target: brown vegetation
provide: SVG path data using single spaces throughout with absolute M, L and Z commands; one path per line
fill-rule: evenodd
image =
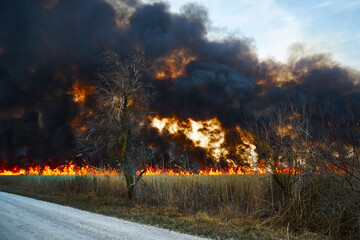
M 9 191 L 77 207 L 93 211 L 159 225 L 178 230 L 215 238 L 261 239 L 298 238 L 317 238 L 322 239 L 326 236 L 331 239 L 359 239 L 360 228 L 359 224 L 360 216 L 360 196 L 354 191 L 347 191 L 341 186 L 343 178 L 329 175 L 303 174 L 291 179 L 289 192 L 285 193 L 270 175 L 256 176 L 143 176 L 144 182 L 139 183 L 135 191 L 137 201 L 137 205 L 127 204 L 127 188 L 123 176 L 17 176 L 0 178 L 0 190 Z M 334 182 L 334 177 L 339 180 Z
M 128 60 L 122 60 L 119 55 L 112 51 L 107 51 L 103 57 L 103 66 L 99 71 L 94 86 L 94 94 L 95 103 L 92 114 L 88 116 L 86 130 L 80 134 L 79 139 L 80 150 L 89 158 L 103 159 L 114 168 L 120 170 L 125 176 L 128 192 L 128 199 L 133 200 L 135 186 L 138 182 L 144 172 L 136 175 L 137 170 L 141 167 L 140 162 L 145 162 L 147 157 L 147 148 L 137 137 L 138 133 L 142 126 L 142 121 L 146 119 L 149 94 L 147 91 L 149 86 L 140 80 L 148 69 L 142 53 L 139 51 L 131 55 Z

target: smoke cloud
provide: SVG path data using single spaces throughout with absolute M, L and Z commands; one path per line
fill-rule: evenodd
M 72 158 L 76 153 L 75 141 L 77 128 L 75 123 L 86 109 L 91 109 L 91 97 L 84 103 L 80 104 L 74 99 L 73 90 L 74 84 L 90 86 L 100 65 L 100 54 L 107 49 L 112 49 L 125 57 L 135 44 L 141 46 L 150 62 L 163 63 L 175 52 L 180 61 L 174 61 L 175 68 L 179 70 L 175 77 L 164 74 L 160 80 L 154 72 L 146 77 L 154 86 L 154 96 L 150 110 L 164 117 L 176 116 L 180 119 L 208 120 L 216 117 L 221 123 L 223 128 L 228 130 L 227 139 L 228 145 L 237 136 L 233 129 L 237 126 L 244 128 L 249 127 L 248 121 L 258 116 L 267 119 L 280 109 L 285 112 L 291 110 L 311 112 L 311 134 L 317 135 L 316 129 L 328 118 L 345 126 L 350 121 L 345 109 L 352 109 L 354 119 L 360 119 L 360 73 L 335 62 L 327 55 L 305 55 L 294 52 L 287 65 L 268 60 L 259 60 L 254 49 L 254 45 L 249 39 L 231 37 L 216 42 L 206 38 L 209 22 L 207 13 L 203 8 L 191 4 L 184 6 L 181 14 L 170 13 L 168 4 L 162 3 L 144 4 L 138 1 L 75 0 L 71 1 L 53 0 L 2 0 L 0 4 L 0 162 L 10 164 L 23 164 L 29 159 L 38 163 L 61 163 Z M 171 153 L 181 155 L 180 144 L 186 144 L 186 139 L 175 139 L 170 136 L 161 136 L 152 128 L 143 135 L 158 151 L 164 153 L 169 161 Z M 188 154 L 195 160 L 203 157 L 201 149 L 194 148 Z M 349 137 L 344 134 L 343 139 L 347 142 Z

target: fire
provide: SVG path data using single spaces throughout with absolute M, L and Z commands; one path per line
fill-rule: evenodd
M 192 142 L 195 147 L 199 147 L 205 150 L 206 156 L 219 162 L 221 160 L 226 160 L 228 164 L 235 164 L 240 161 L 240 162 L 249 164 L 255 167 L 258 160 L 258 155 L 256 151 L 256 147 L 254 144 L 254 137 L 250 132 L 246 132 L 238 126 L 234 128 L 239 134 L 238 144 L 235 147 L 234 151 L 230 148 L 233 146 L 226 144 L 226 129 L 223 128 L 220 122 L 217 118 L 214 118 L 202 121 L 196 121 L 190 118 L 185 121 L 180 120 L 175 117 L 168 118 L 164 118 L 157 116 L 151 118 L 150 116 L 151 126 L 157 129 L 161 134 L 165 133 L 176 136 L 183 134 Z M 235 151 L 236 157 L 232 155 L 232 159 L 229 158 L 231 150 L 233 155 Z
M 174 79 L 179 76 L 184 75 L 186 66 L 192 61 L 193 61 L 197 58 L 187 51 L 188 50 L 182 49 L 177 49 L 179 50 L 174 50 L 173 52 L 166 56 L 158 60 L 158 64 L 160 67 L 158 71 L 156 73 L 156 78 L 159 79 L 167 79 L 169 78 Z
M 204 169 L 199 171 L 199 175 L 263 175 L 270 174 L 273 172 L 268 168 L 266 167 L 262 164 L 260 164 L 254 168 L 250 167 L 250 165 L 242 165 L 235 167 L 232 163 L 231 166 L 227 168 L 223 169 L 216 168 Z M 304 172 L 300 169 L 292 168 L 287 168 L 275 167 L 275 173 L 278 174 L 299 174 Z
M 223 169 L 215 168 L 211 167 L 202 169 L 196 172 L 189 170 L 184 170 L 180 169 L 176 170 L 172 169 L 163 169 L 155 167 L 146 167 L 143 175 L 149 176 L 160 175 L 180 175 L 184 176 L 197 175 L 265 175 L 274 173 L 279 174 L 300 174 L 304 173 L 304 170 L 294 167 L 290 168 L 286 167 L 275 166 L 274 170 L 271 170 L 263 164 L 259 164 L 256 168 L 251 168 L 250 165 L 239 166 L 235 167 L 232 163 L 231 166 Z M 116 175 L 122 173 L 115 170 L 99 170 L 88 165 L 81 167 L 74 163 L 71 162 L 66 165 L 52 168 L 46 164 L 43 168 L 39 165 L 27 169 L 16 167 L 7 170 L 5 169 L 0 170 L 0 175 L 43 175 L 47 176 L 66 175 Z M 342 174 L 347 173 L 343 170 L 339 169 L 339 167 L 334 165 L 329 165 L 329 166 L 319 170 L 314 169 L 313 172 L 318 174 L 325 173 L 331 173 Z M 138 175 L 143 171 L 140 170 L 136 172 Z
M 163 169 L 149 166 L 145 168 L 145 173 L 144 171 L 143 175 L 179 175 L 194 175 L 194 172 L 188 170 L 184 171 L 181 169 L 177 170 L 179 171 L 175 171 L 172 169 Z M 138 176 L 141 172 L 141 170 L 137 171 Z
M 266 168 L 264 164 L 260 164 L 254 169 L 247 165 L 235 167 L 232 163 L 231 166 L 223 169 L 217 168 L 219 167 L 213 168 L 213 167 L 201 169 L 197 173 L 193 171 L 188 170 L 184 171 L 185 170 L 180 169 L 176 171 L 173 169 L 163 169 L 155 167 L 150 166 L 145 168 L 143 175 L 149 176 L 164 175 L 169 175 L 173 176 L 178 175 L 268 175 L 273 173 L 283 175 L 292 174 L 292 175 L 304 173 L 304 169 L 293 167 L 290 168 L 286 167 L 275 166 L 273 171 L 267 167 Z M 313 173 L 319 174 L 324 173 L 328 173 L 345 174 L 346 172 L 340 169 L 334 165 L 329 165 L 329 166 L 320 170 L 313 169 Z M 136 172 L 138 175 L 142 172 L 140 170 Z
M 92 86 L 82 85 L 81 85 L 77 82 L 73 85 L 73 89 L 72 93 L 74 97 L 74 101 L 78 103 L 82 103 L 86 102 L 87 96 L 91 94 L 92 93 L 94 89 Z
M 172 135 L 184 134 L 187 138 L 193 142 L 194 146 L 199 147 L 205 149 L 208 156 L 218 160 L 222 157 L 227 156 L 228 150 L 222 146 L 225 142 L 225 132 L 222 127 L 221 124 L 217 118 L 215 118 L 203 121 L 196 121 L 190 118 L 186 121 L 179 121 L 176 117 L 168 118 L 161 118 L 157 116 L 150 118 L 152 127 L 157 128 L 161 134 L 165 129 Z
M 237 150 L 236 152 L 238 156 L 239 156 L 245 161 L 253 167 L 256 167 L 256 164 L 258 160 L 258 155 L 256 151 L 256 146 L 252 143 L 254 143 L 254 137 L 250 132 L 242 130 L 239 126 L 236 126 L 235 130 L 236 129 L 240 136 L 242 143 L 237 146 Z
M 77 164 L 71 162 L 63 166 L 58 166 L 54 168 L 51 168 L 48 164 L 43 167 L 39 165 L 32 167 L 27 168 L 29 169 L 20 168 L 17 166 L 11 169 L 7 170 L 3 169 L 4 170 L 0 170 L 0 175 L 48 175 L 46 176 L 55 175 L 115 175 L 118 173 L 114 170 L 103 170 L 105 171 L 98 170 L 88 165 L 82 166 L 84 167 L 77 166 Z
M 93 114 L 93 111 L 86 108 L 84 104 L 87 100 L 88 96 L 92 94 L 94 90 L 93 86 L 86 85 L 82 85 L 78 82 L 80 81 L 75 81 L 74 85 L 73 83 L 71 94 L 73 95 L 73 100 L 79 105 L 80 109 L 80 113 L 71 121 L 71 125 L 73 129 L 74 129 L 78 132 L 85 132 L 87 129 L 84 119 L 89 116 Z
M 256 169 L 252 169 L 248 167 L 244 166 L 240 166 L 236 167 L 235 168 L 233 164 L 229 167 L 225 169 L 222 170 L 217 167 L 215 169 L 211 167 L 210 169 L 204 169 L 199 171 L 199 175 L 258 175 L 269 174 L 270 172 L 264 168 Z

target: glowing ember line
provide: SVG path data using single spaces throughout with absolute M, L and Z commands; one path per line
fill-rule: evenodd
M 77 165 L 71 162 L 70 163 L 61 168 L 60 167 L 52 168 L 47 165 L 43 168 L 40 166 L 30 167 L 27 169 L 17 167 L 7 170 L 0 170 L 0 175 L 44 175 L 48 176 L 63 175 L 113 175 L 122 174 L 114 170 L 98 170 L 88 165 L 81 167 L 75 166 Z M 272 174 L 272 171 L 265 167 L 260 165 L 255 169 L 250 168 L 250 166 L 241 166 L 235 167 L 232 164 L 230 167 L 222 169 L 216 168 L 203 169 L 197 172 L 186 170 L 162 169 L 154 167 L 146 167 L 143 175 L 149 176 L 160 175 L 231 175 L 265 175 Z M 305 171 L 294 167 L 290 168 L 276 166 L 275 168 L 276 174 L 286 175 L 287 174 L 301 174 Z M 325 173 L 345 174 L 346 172 L 333 165 L 332 165 L 320 170 L 315 170 L 312 172 L 318 174 Z M 137 171 L 138 176 L 142 170 Z
M 0 170 L 0 175 L 48 175 L 46 176 L 55 175 L 115 175 L 118 173 L 114 170 L 106 170 L 104 171 L 98 170 L 88 165 L 81 167 L 78 166 L 72 162 L 70 162 L 70 163 L 62 167 L 59 166 L 55 168 L 51 168 L 50 166 L 46 165 L 42 167 L 38 165 L 34 167 L 29 167 L 28 169 L 20 168 L 17 166 L 11 169 L 6 169 Z

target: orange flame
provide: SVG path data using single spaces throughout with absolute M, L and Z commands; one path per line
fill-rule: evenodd
M 14 168 L 7 170 L 0 170 L 0 175 L 43 175 L 47 176 L 64 175 L 116 175 L 120 173 L 115 170 L 98 170 L 95 168 L 88 165 L 81 167 L 72 162 L 62 167 L 58 166 L 54 169 L 47 165 L 43 167 L 39 165 L 26 169 L 15 166 Z M 146 167 L 143 175 L 149 176 L 160 175 L 265 175 L 273 173 L 273 172 L 261 164 L 257 168 L 253 169 L 248 166 L 239 166 L 235 167 L 232 163 L 230 167 L 222 169 L 210 167 L 209 169 L 203 169 L 196 173 L 192 171 L 180 169 L 176 171 L 173 169 L 163 169 L 155 167 Z M 304 173 L 304 170 L 294 167 L 291 168 L 275 166 L 275 171 L 274 173 L 283 175 L 290 174 L 299 174 Z M 328 173 L 345 174 L 346 172 L 335 165 L 330 165 L 320 170 L 313 170 L 313 173 L 321 174 L 322 173 Z M 136 172 L 139 175 L 143 169 Z
M 150 118 L 152 127 L 156 128 L 161 133 L 166 130 L 173 135 L 184 134 L 187 138 L 193 142 L 194 146 L 202 148 L 206 150 L 207 155 L 217 160 L 224 156 L 228 153 L 227 149 L 222 146 L 225 142 L 225 132 L 222 127 L 221 124 L 217 118 L 215 118 L 203 121 L 196 121 L 189 118 L 187 121 L 181 121 L 174 117 L 170 118 L 161 118 L 157 116 Z
M 20 168 L 17 166 L 11 169 L 7 170 L 6 169 L 0 170 L 0 175 L 56 175 L 115 175 L 118 173 L 114 170 L 103 170 L 105 171 L 98 170 L 88 165 L 81 167 L 71 161 L 71 162 L 66 165 L 62 166 L 58 166 L 52 169 L 49 165 L 44 165 L 46 166 L 42 167 L 38 165 L 34 167 L 29 167 L 28 169 Z
M 145 173 L 144 171 L 143 175 L 194 175 L 194 172 L 188 170 L 184 171 L 181 169 L 177 170 L 179 171 L 175 171 L 172 169 L 168 169 L 154 168 L 150 166 L 145 168 Z M 144 170 L 139 170 L 138 172 L 137 170 L 137 175 L 138 175 Z
M 295 175 L 296 174 L 300 174 L 304 173 L 304 170 L 299 168 L 293 167 L 289 168 L 287 167 L 283 167 L 275 166 L 274 170 L 270 170 L 270 169 L 260 165 L 257 168 L 253 169 L 248 166 L 239 166 L 235 167 L 233 164 L 229 167 L 224 169 L 215 168 L 211 167 L 208 169 L 203 169 L 196 173 L 192 171 L 188 170 L 184 171 L 180 168 L 178 171 L 174 171 L 174 169 L 164 169 L 151 167 L 146 167 L 143 175 L 151 176 L 158 175 L 268 175 L 273 173 L 283 175 L 291 174 Z M 313 173 L 321 174 L 322 173 L 328 173 L 345 174 L 346 172 L 340 169 L 334 165 L 329 165 L 329 167 L 321 169 L 320 171 L 316 170 L 313 170 Z M 137 172 L 138 176 L 141 172 L 140 170 Z
M 9 170 L 0 170 L 0 175 L 44 175 L 48 176 L 53 175 L 115 175 L 119 173 L 115 170 L 97 170 L 91 166 L 87 165 L 83 167 L 78 167 L 75 163 L 71 162 L 63 167 L 57 166 L 56 168 L 52 168 L 46 164 L 43 168 L 39 165 L 32 167 L 27 168 L 29 169 L 20 168 L 17 166 Z M 198 175 L 245 175 L 266 174 L 268 173 L 264 168 L 255 170 L 241 166 L 235 168 L 232 164 L 230 168 L 220 170 L 219 168 L 203 169 L 199 171 Z M 149 166 L 145 168 L 143 175 L 197 175 L 193 171 L 180 169 L 176 171 L 173 169 L 163 169 Z M 279 173 L 283 174 L 296 173 L 296 171 L 294 170 L 279 169 Z M 138 176 L 142 170 L 137 171 Z
M 76 81 L 72 87 L 73 89 L 72 93 L 74 97 L 73 96 L 74 101 L 78 103 L 82 103 L 86 102 L 87 96 L 92 94 L 92 93 L 94 89 L 92 86 L 82 85 L 81 85 L 77 82 Z
M 169 78 L 174 79 L 179 76 L 184 75 L 186 66 L 192 61 L 193 61 L 197 58 L 196 57 L 191 55 L 188 50 L 182 49 L 177 49 L 179 50 L 174 50 L 173 52 L 166 56 L 158 60 L 158 62 L 159 68 L 156 73 L 156 78 L 159 79 L 167 79 Z

